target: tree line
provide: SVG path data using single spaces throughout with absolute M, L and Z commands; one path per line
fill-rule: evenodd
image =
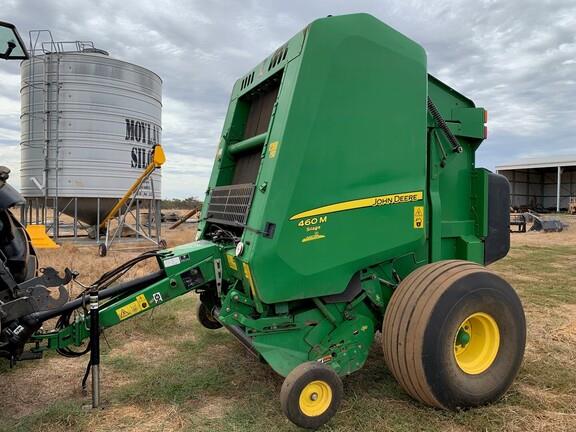
M 176 198 L 172 199 L 163 199 L 161 202 L 161 209 L 191 209 L 202 206 L 202 201 L 200 201 L 194 197 L 187 197 L 189 198 L 181 199 Z

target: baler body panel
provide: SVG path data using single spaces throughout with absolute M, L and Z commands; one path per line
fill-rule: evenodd
M 425 103 L 427 88 L 426 55 L 420 46 L 369 15 L 359 15 L 317 20 L 306 29 L 302 52 L 284 65 L 277 101 L 269 124 L 267 141 L 260 150 L 261 158 L 255 193 L 247 225 L 261 231 L 267 224 L 275 224 L 274 236 L 267 237 L 251 230 L 244 230 L 242 239 L 246 246 L 241 260 L 249 263 L 258 294 L 263 302 L 272 303 L 341 293 L 358 270 L 410 253 L 416 261 L 426 262 L 426 222 L 415 228 L 415 208 L 426 216 L 426 134 L 427 116 Z M 227 138 L 234 128 L 234 120 L 241 117 L 239 105 L 243 95 L 232 100 L 224 128 L 220 169 L 215 170 L 210 188 L 232 180 L 225 173 Z M 350 208 L 323 213 L 322 207 L 343 203 Z M 315 209 L 321 209 L 310 217 L 298 215 Z M 353 208 L 358 200 L 366 201 L 361 207 Z
M 427 73 L 426 54 L 419 45 L 367 14 L 325 18 L 315 21 L 237 81 L 234 87 L 202 213 L 198 237 L 221 244 L 224 271 L 219 319 L 224 325 L 241 327 L 251 339 L 254 347 L 278 373 L 285 375 L 302 361 L 328 358 L 336 372 L 345 375 L 361 367 L 396 284 L 415 269 L 430 262 L 455 258 L 484 263 L 484 243 L 492 225 L 488 213 L 489 172 L 475 168 L 474 152 L 485 137 L 485 112 L 474 103 Z M 436 118 L 428 105 L 428 97 L 435 103 Z M 341 363 L 333 359 L 350 358 Z
M 460 94 L 432 76 L 428 77 L 428 95 L 433 101 L 452 132 L 457 138 L 462 147 L 462 153 L 451 152 L 444 136 L 434 128 L 434 121 L 429 116 L 428 151 L 428 191 L 430 198 L 430 262 L 446 259 L 464 259 L 484 264 L 484 249 L 483 240 L 486 235 L 487 199 L 487 178 L 483 170 L 475 170 L 475 151 L 484 138 L 484 110 L 476 107 L 471 100 Z

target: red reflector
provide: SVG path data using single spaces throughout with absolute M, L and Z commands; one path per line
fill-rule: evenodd
M 486 126 L 484 126 L 484 139 L 487 139 L 488 135 L 488 130 Z
M 484 111 L 484 123 L 486 124 L 488 121 L 488 113 L 485 109 Z

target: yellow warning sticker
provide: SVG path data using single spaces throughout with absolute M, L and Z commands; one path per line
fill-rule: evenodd
M 243 268 L 245 276 L 250 286 L 253 297 L 256 297 L 256 291 L 251 272 L 249 265 L 247 263 L 243 263 Z
M 149 304 L 144 294 L 138 295 L 134 301 L 116 310 L 116 314 L 117 314 L 120 320 L 126 319 L 136 314 L 149 308 Z
M 232 270 L 238 270 L 238 268 L 235 260 L 233 256 L 232 255 L 226 254 L 228 265 Z
M 416 229 L 423 229 L 424 227 L 424 207 L 422 206 L 415 206 L 414 209 L 414 216 L 413 227 Z
M 269 144 L 269 148 L 268 155 L 269 153 L 269 158 L 275 158 L 276 156 L 278 145 L 278 141 L 276 141 Z

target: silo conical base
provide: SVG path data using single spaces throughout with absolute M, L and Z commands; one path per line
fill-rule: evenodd
M 103 198 L 99 199 L 93 198 L 76 198 L 76 206 L 74 203 L 74 198 L 59 198 L 58 203 L 59 211 L 64 214 L 73 218 L 75 217 L 80 221 L 87 225 L 94 226 L 104 219 L 118 201 L 117 199 L 109 198 Z
M 68 197 L 50 198 L 46 201 L 43 197 L 28 197 L 26 201 L 26 206 L 22 214 L 22 221 L 26 224 L 42 224 L 47 226 L 49 235 L 57 238 L 72 237 L 76 238 L 87 234 L 92 239 L 96 238 L 96 234 L 99 230 L 101 238 L 107 229 L 97 230 L 97 226 L 102 223 L 119 200 L 115 198 L 100 198 L 78 197 L 72 198 Z M 159 204 L 156 200 L 140 199 L 134 201 L 131 210 L 132 215 L 128 217 L 126 222 L 140 229 L 149 227 L 155 229 L 160 229 L 160 225 L 155 223 L 155 215 Z M 122 236 L 130 236 L 128 230 Z M 54 225 L 53 220 L 57 218 L 58 224 Z M 57 206 L 59 215 L 54 214 Z M 113 219 L 113 226 L 118 225 Z

